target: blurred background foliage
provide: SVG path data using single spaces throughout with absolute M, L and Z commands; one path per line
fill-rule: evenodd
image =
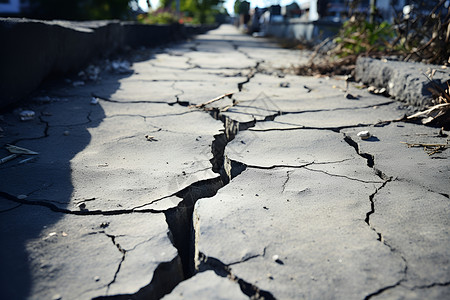
M 88 20 L 111 19 L 119 19 L 123 20 L 132 19 L 133 17 L 131 6 L 134 2 L 137 6 L 137 0 L 29 0 L 30 5 L 30 9 L 28 17 L 39 19 L 51 20 L 52 19 L 75 20 Z
M 179 5 L 180 13 L 176 12 L 176 0 L 160 0 L 160 8 L 138 16 L 138 21 L 148 24 L 161 24 L 178 23 L 201 24 L 205 24 L 222 23 L 228 15 L 228 13 L 223 5 L 224 1 L 222 0 L 180 0 Z
M 51 20 L 55 19 L 68 20 L 102 20 L 106 19 L 135 20 L 145 24 L 164 24 L 179 23 L 202 24 L 210 24 L 222 21 L 229 15 L 223 5 L 224 0 L 180 0 L 179 4 L 180 12 L 176 12 L 176 0 L 160 0 L 160 8 L 151 9 L 147 12 L 138 9 L 138 0 L 29 0 L 30 7 L 26 17 L 37 19 Z

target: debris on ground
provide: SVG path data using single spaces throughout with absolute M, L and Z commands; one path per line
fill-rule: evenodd
M 407 145 L 409 147 L 407 148 L 416 147 L 423 147 L 424 151 L 430 156 L 437 153 L 440 153 L 448 148 L 449 148 L 448 139 L 446 144 L 436 144 L 418 143 L 414 143 L 400 142 Z
M 35 116 L 35 112 L 31 110 L 24 110 L 20 112 L 19 116 L 21 121 L 28 121 L 33 120 Z
M 34 155 L 38 155 L 39 153 L 25 148 L 13 145 L 8 144 L 5 148 L 11 153 L 16 154 Z
M 435 84 L 433 88 L 430 89 L 433 94 L 437 97 L 435 101 L 436 104 L 429 108 L 424 111 L 419 112 L 407 117 L 408 120 L 420 118 L 422 124 L 436 125 L 437 126 L 444 127 L 444 129 L 450 129 L 450 80 L 447 81 L 447 89 L 442 90 L 439 85 Z
M 92 97 L 90 103 L 92 105 L 97 105 L 99 101 L 100 100 L 96 97 Z
M 19 161 L 19 164 L 21 164 L 29 162 L 35 159 L 36 159 L 36 155 L 40 154 L 39 153 L 22 147 L 20 147 L 13 145 L 7 144 L 5 147 L 11 154 L 7 156 L 0 159 L 0 164 L 2 164 L 12 160 L 22 155 L 33 155 L 33 157 L 29 158 Z
M 358 133 L 357 132 L 357 136 L 364 140 L 367 139 L 368 139 L 372 136 L 371 135 L 369 131 L 362 131 Z
M 227 93 L 213 99 L 203 103 L 195 105 L 190 105 L 189 108 L 203 108 L 208 105 L 215 102 L 225 98 L 227 97 L 231 99 L 234 93 Z

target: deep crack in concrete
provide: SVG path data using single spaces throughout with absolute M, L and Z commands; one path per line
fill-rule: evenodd
M 371 225 L 370 220 L 371 216 L 376 213 L 375 203 L 374 198 L 379 191 L 384 188 L 387 184 L 393 180 L 393 178 L 388 176 L 383 172 L 375 167 L 375 160 L 373 155 L 366 153 L 361 152 L 358 143 L 353 140 L 350 136 L 344 134 L 344 139 L 350 146 L 354 148 L 357 154 L 366 159 L 368 167 L 374 170 L 375 174 L 383 180 L 384 180 L 383 184 L 378 188 L 369 196 L 370 206 L 370 210 L 366 213 L 365 222 L 378 236 L 378 240 L 384 245 L 389 248 L 391 252 L 396 253 L 403 260 L 404 264 L 404 268 L 402 271 L 403 277 L 395 283 L 391 285 L 386 286 L 374 292 L 367 295 L 363 300 L 368 300 L 375 296 L 377 296 L 388 290 L 390 290 L 400 285 L 407 280 L 408 263 L 404 256 L 397 250 L 392 247 L 389 243 L 385 241 L 381 232 Z

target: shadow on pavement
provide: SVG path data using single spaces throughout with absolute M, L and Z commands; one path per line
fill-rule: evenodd
M 36 113 L 34 120 L 21 121 L 18 114 L 18 109 L 0 114 L 0 127 L 2 131 L 0 137 L 0 159 L 11 154 L 3 147 L 8 144 L 13 144 L 39 153 L 34 160 L 27 162 L 20 162 L 30 156 L 23 155 L 0 165 L 0 292 L 3 299 L 28 299 L 32 291 L 40 288 L 33 286 L 33 275 L 46 276 L 40 279 L 51 283 L 54 269 L 51 261 L 45 261 L 42 254 L 45 249 L 39 246 L 52 241 L 48 239 L 53 235 L 64 235 L 63 231 L 51 232 L 48 228 L 64 217 L 65 213 L 56 211 L 51 206 L 69 210 L 80 210 L 72 204 L 75 202 L 71 174 L 71 159 L 88 146 L 91 140 L 90 129 L 99 126 L 106 114 L 100 105 L 91 105 L 91 93 L 100 89 L 102 94 L 108 96 L 112 95 L 120 86 L 119 79 L 132 75 L 125 75 L 107 75 L 106 80 L 77 87 L 71 84 L 60 84 L 53 86 L 41 97 L 30 98 L 28 102 L 21 104 L 20 108 L 32 110 Z M 74 201 L 70 204 L 72 197 Z

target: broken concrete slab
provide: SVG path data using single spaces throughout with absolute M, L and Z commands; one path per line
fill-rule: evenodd
M 415 147 L 408 147 L 408 143 L 411 145 L 418 143 L 429 144 L 447 144 L 448 132 L 443 131 L 443 136 L 440 136 L 439 129 L 412 124 L 404 123 L 395 123 L 380 127 L 375 126 L 347 129 L 343 130 L 344 134 L 348 137 L 348 141 L 352 143 L 358 153 L 365 156 L 375 168 L 383 172 L 386 176 L 406 181 L 414 185 L 420 186 L 427 190 L 448 195 L 450 194 L 450 188 L 448 184 L 450 181 L 450 168 L 447 162 L 449 155 L 448 150 L 441 153 L 430 155 L 424 150 L 423 146 Z M 358 131 L 368 130 L 371 134 L 373 138 L 366 140 L 362 140 L 356 136 Z
M 42 92 L 43 100 L 34 102 L 37 129 L 27 136 L 18 125 L 17 136 L 8 136 L 13 131 L 4 131 L 3 142 L 13 142 L 40 153 L 33 163 L 19 164 L 14 159 L 0 167 L 0 212 L 1 243 L 30 252 L 3 250 L 13 263 L 9 267 L 11 287 L 21 287 L 19 298 L 75 296 L 81 291 L 90 297 L 120 299 L 136 298 L 159 299 L 165 295 L 176 297 L 202 293 L 207 298 L 317 298 L 361 298 L 419 296 L 439 297 L 447 288 L 445 263 L 448 220 L 446 216 L 447 185 L 446 150 L 433 156 L 395 141 L 445 143 L 443 136 L 448 133 L 406 124 L 393 118 L 407 111 L 396 108 L 392 99 L 370 95 L 359 86 L 340 80 L 289 76 L 270 64 L 272 52 L 281 66 L 289 65 L 274 45 L 240 34 L 229 25 L 187 43 L 169 46 L 163 50 L 140 51 L 135 63 L 123 74 L 102 73 L 98 79 L 77 87 L 70 82 Z M 190 53 L 219 53 L 227 59 L 245 57 L 254 64 L 230 69 L 208 67 L 212 60 L 204 60 L 206 70 L 189 58 Z M 72 275 L 86 260 L 97 261 L 104 273 L 79 281 Z M 59 259 L 71 254 L 69 274 L 56 262 L 41 270 L 35 262 L 50 257 L 53 251 Z M 366 128 L 376 136 L 363 141 L 356 134 Z M 233 95 L 206 105 L 200 105 L 228 92 L 228 87 L 234 91 Z M 419 165 L 399 167 L 408 157 Z M 71 247 L 73 241 L 61 240 L 70 236 L 84 242 Z M 84 284 L 89 290 L 72 291 L 78 283 Z M 106 257 L 98 257 L 103 245 L 108 248 Z M 85 269 L 95 272 L 98 264 L 93 262 Z M 17 121 L 8 114 L 4 117 L 14 126 Z M 424 205 L 431 199 L 439 211 Z M 266 47 L 259 53 L 250 50 L 253 46 Z M 74 281 L 73 285 L 60 284 L 62 279 Z M 92 94 L 102 95 L 91 105 Z M 31 270 L 25 262 L 30 259 L 35 267 Z M 48 287 L 52 294 L 41 292 Z M 401 192 L 413 185 L 409 193 Z M 411 212 L 413 219 L 401 211 Z
M 78 216 L 58 214 L 40 206 L 24 205 L 17 209 L 3 214 L 0 224 L 2 245 L 16 240 L 18 251 L 11 251 L 2 246 L 2 257 L 6 259 L 2 268 L 2 293 L 16 299 L 25 298 L 22 294 L 28 287 L 22 291 L 16 284 L 21 281 L 29 284 L 29 293 L 35 297 L 51 299 L 57 295 L 61 298 L 90 298 L 118 294 L 134 294 L 143 288 L 149 286 L 159 265 L 165 263 L 172 264 L 171 284 L 174 285 L 183 279 L 180 263 L 176 249 L 172 245 L 167 235 L 168 229 L 164 214 L 127 214 L 107 216 Z M 27 215 L 27 222 L 20 221 L 23 215 Z
M 204 271 L 181 283 L 169 294 L 162 298 L 164 300 L 187 299 L 218 299 L 222 300 L 231 299 L 249 299 L 240 289 L 238 283 L 234 282 L 228 278 L 216 275 L 214 271 Z
M 200 254 L 219 260 L 230 269 L 230 273 L 263 290 L 271 292 L 275 298 L 327 298 L 332 296 L 340 299 L 361 298 L 385 286 L 396 282 L 402 278 L 405 266 L 401 258 L 377 240 L 376 235 L 364 221 L 365 215 L 370 208 L 369 196 L 375 191 L 375 185 L 350 180 L 304 169 L 295 169 L 287 167 L 268 170 L 247 169 L 213 197 L 208 199 L 201 199 L 197 202 L 194 213 L 194 227 L 196 231 L 196 257 L 199 269 L 201 266 Z M 337 225 L 329 220 L 339 220 Z
M 373 197 L 374 213 L 370 215 L 370 223 L 374 230 L 380 234 L 382 241 L 399 254 L 405 261 L 408 268 L 401 285 L 413 290 L 419 287 L 443 285 L 450 283 L 450 275 L 448 261 L 450 250 L 447 246 L 450 242 L 448 231 L 450 224 L 448 217 L 450 211 L 449 198 L 441 194 L 425 190 L 416 184 L 400 179 L 389 183 Z
M 275 121 L 271 122 L 259 123 L 251 130 L 288 130 L 305 127 L 306 128 L 331 129 L 336 129 L 350 127 L 356 127 L 375 124 L 381 124 L 402 119 L 405 115 L 405 109 L 396 103 L 390 103 L 385 105 L 374 105 L 371 107 L 358 108 L 340 109 L 311 112 L 290 113 L 277 117 Z
M 198 112 L 180 115 L 175 114 L 159 118 L 147 119 L 138 115 L 119 115 L 106 118 L 96 127 L 86 129 L 85 126 L 72 126 L 69 136 L 63 133 L 69 129 L 63 127 L 49 127 L 46 143 L 38 140 L 19 143 L 24 146 L 42 153 L 34 166 L 22 166 L 14 171 L 20 173 L 26 172 L 22 179 L 32 181 L 36 176 L 34 171 L 25 172 L 26 169 L 35 170 L 39 164 L 46 172 L 46 184 L 39 187 L 33 185 L 24 190 L 18 182 L 4 190 L 12 194 L 28 194 L 38 189 L 29 200 L 38 199 L 52 202 L 62 209 L 77 210 L 77 205 L 87 199 L 96 199 L 86 203 L 86 210 L 102 211 L 144 208 L 153 209 L 159 206 L 161 201 L 166 200 L 188 186 L 196 182 L 217 177 L 218 175 L 212 172 L 210 161 L 213 157 L 211 147 L 215 134 L 219 134 L 223 127 L 222 123 L 214 120 L 204 113 Z M 75 145 L 81 139 L 92 140 L 83 152 L 77 154 L 71 159 L 70 166 L 73 191 L 70 197 L 60 194 L 62 180 L 60 168 L 66 157 L 72 155 Z M 64 150 L 69 144 L 75 144 L 66 151 L 58 150 L 58 154 L 55 153 L 55 145 L 62 145 Z M 175 207 L 182 200 L 176 197 L 169 199 Z M 171 203 L 166 201 L 165 207 Z
M 365 159 L 356 154 L 352 148 L 345 142 L 342 134 L 327 130 L 297 130 L 293 131 L 270 131 L 266 132 L 250 131 L 240 132 L 233 141 L 226 146 L 225 155 L 228 160 L 238 162 L 250 167 L 265 169 L 272 169 L 278 167 L 305 168 L 319 172 L 329 173 L 331 175 L 346 177 L 353 180 L 378 183 L 382 183 L 382 181 L 371 169 L 367 167 Z

